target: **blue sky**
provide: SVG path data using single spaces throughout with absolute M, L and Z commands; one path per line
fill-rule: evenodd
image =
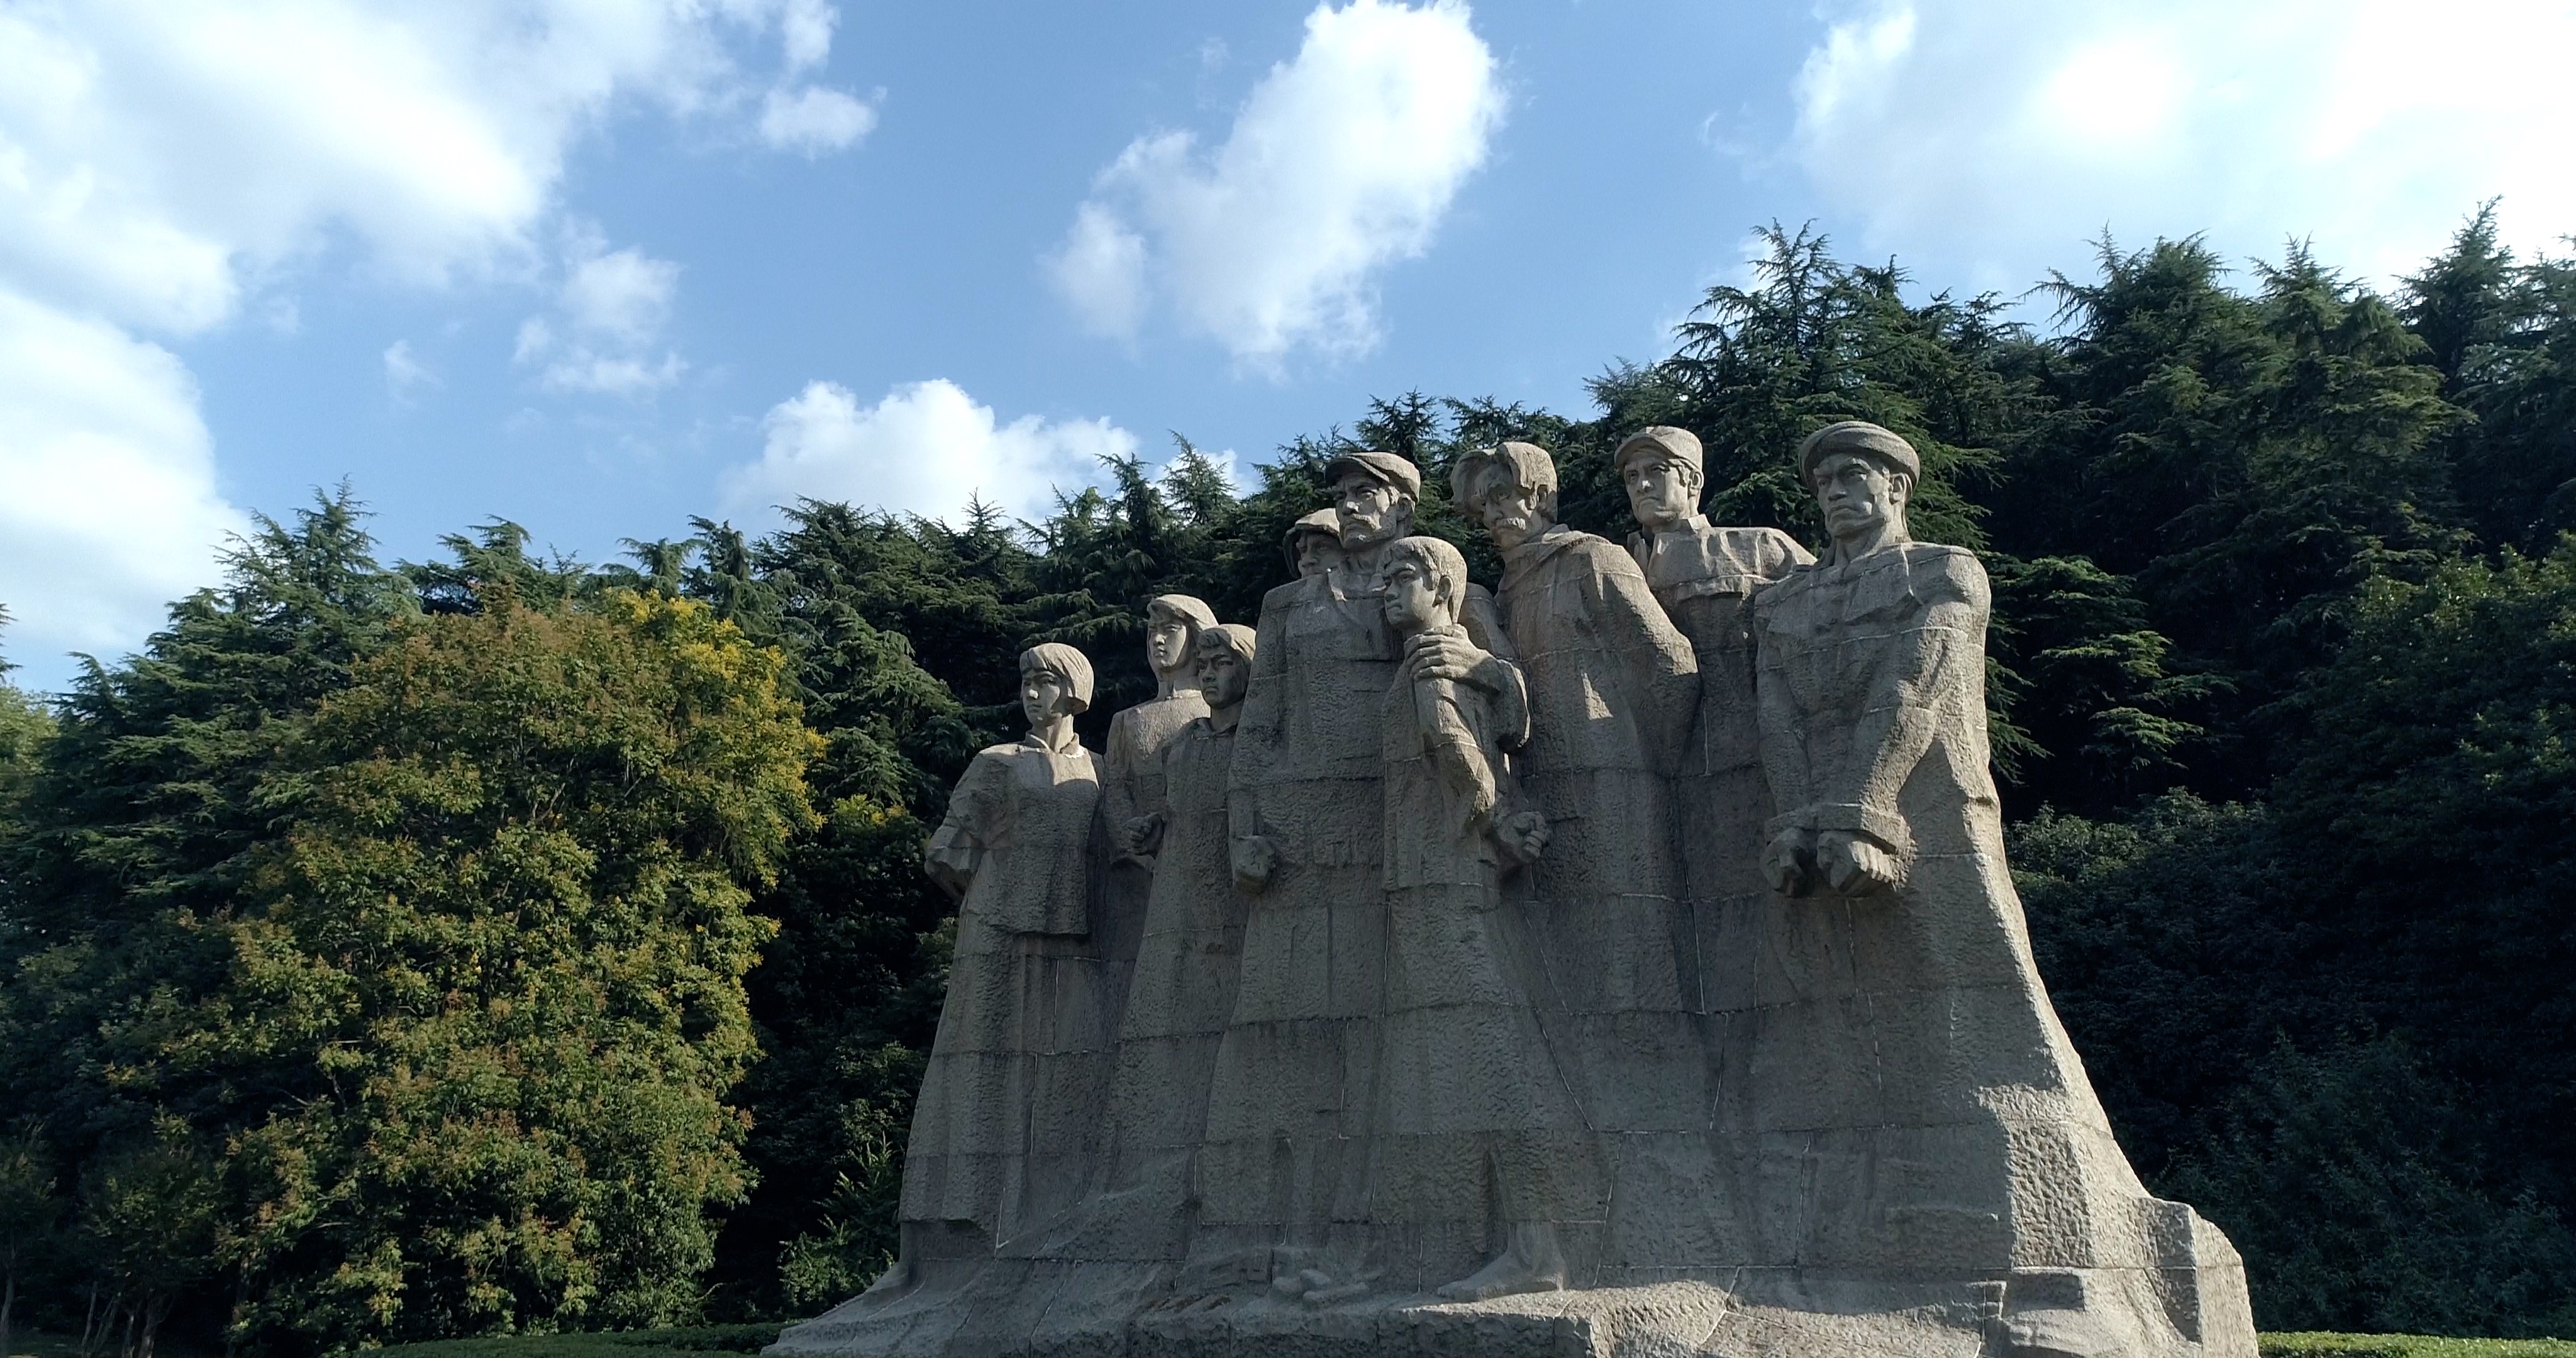
M 22 683 L 59 687 L 76 648 L 111 656 L 140 644 L 170 598 L 217 577 L 213 554 L 251 511 L 285 512 L 344 477 L 371 506 L 388 556 L 429 556 L 438 536 L 497 514 L 592 560 L 706 514 L 763 527 L 797 493 L 951 514 L 971 490 L 1030 514 L 1103 451 L 1165 457 L 1173 429 L 1243 465 L 1405 388 L 1580 408 L 1583 379 L 1617 357 L 1652 358 L 1703 287 L 1739 275 L 1751 225 L 1813 219 L 1850 255 L 1897 256 L 1928 286 L 2020 290 L 2052 267 L 2081 271 L 2101 230 L 2127 243 L 2199 230 L 2240 258 L 2307 234 L 2327 259 L 2384 279 L 2434 251 L 2476 201 L 2500 193 L 2508 239 L 2532 251 L 2576 228 L 2576 103 L 2551 65 L 2576 47 L 2576 4 L 2499 0 L 2457 4 L 1859 0 L 1810 6 L 1608 1 L 873 5 L 862 0 L 200 0 L 0 1 L 0 570 Z

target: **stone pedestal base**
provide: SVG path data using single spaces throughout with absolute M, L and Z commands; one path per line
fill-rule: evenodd
M 1460 1303 L 1424 1296 L 1370 1295 L 1321 1306 L 1287 1298 L 1256 1280 L 1204 1292 L 1181 1289 L 1168 1266 L 999 1260 L 961 1276 L 930 1275 L 902 1294 L 871 1293 L 787 1330 L 769 1353 L 794 1358 L 2253 1358 L 2257 1347 L 2246 1309 L 2242 1268 L 2229 1250 L 2188 1270 L 2034 1270 L 1959 1282 L 1820 1277 L 1797 1269 L 1747 1269 Z

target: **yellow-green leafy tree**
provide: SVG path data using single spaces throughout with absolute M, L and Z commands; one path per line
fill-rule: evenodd
M 405 619 L 316 715 L 301 756 L 290 829 L 258 856 L 238 911 L 207 924 L 229 950 L 224 981 L 166 1024 L 138 1073 L 161 1087 L 234 1092 L 228 1143 L 233 1211 L 220 1247 L 236 1281 L 235 1334 L 264 1348 L 333 1348 L 411 1337 L 667 1323 L 692 1316 L 715 1234 L 710 1212 L 743 1196 L 745 1115 L 726 1099 L 757 1055 L 742 984 L 773 926 L 747 910 L 751 887 L 773 878 L 790 835 L 813 822 L 802 775 L 817 746 L 780 684 L 782 660 L 697 603 L 613 590 L 576 608 L 528 607 L 502 592 L 478 612 Z

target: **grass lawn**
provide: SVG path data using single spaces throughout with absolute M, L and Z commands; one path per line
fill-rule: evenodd
M 770 1323 L 614 1333 L 584 1333 L 463 1339 L 392 1346 L 373 1353 L 408 1358 L 687 1358 L 691 1355 L 750 1354 L 774 1341 L 782 1326 Z M 13 1331 L 8 1358 L 78 1358 L 77 1342 L 64 1336 Z M 167 1358 L 173 1353 L 166 1343 L 160 1351 Z M 183 1349 L 175 1358 L 192 1358 Z
M 2467 1339 L 2401 1335 L 2363 1335 L 2324 1333 L 2280 1333 L 2260 1336 L 2262 1358 L 2576 1358 L 2576 1341 L 2556 1339 L 2514 1340 Z

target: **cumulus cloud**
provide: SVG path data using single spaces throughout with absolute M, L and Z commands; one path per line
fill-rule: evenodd
M 596 230 L 578 228 L 567 235 L 562 281 L 555 297 L 562 330 L 542 316 L 530 316 L 519 328 L 513 362 L 539 367 L 539 384 L 552 391 L 637 397 L 675 381 L 687 370 L 683 359 L 660 344 L 678 286 L 679 266 L 671 261 L 654 258 L 633 247 L 608 252 Z
M 382 352 L 382 361 L 388 392 L 399 403 L 406 403 L 420 390 L 443 385 L 436 373 L 412 353 L 409 340 L 396 340 Z
M 137 642 L 168 597 L 213 578 L 223 527 L 238 518 L 219 498 L 193 381 L 151 338 L 192 336 L 250 315 L 290 324 L 295 308 L 281 286 L 329 240 L 351 241 L 369 268 L 413 283 L 520 275 L 542 253 L 567 152 L 615 109 L 642 105 L 755 139 L 772 91 L 809 78 L 827 56 L 837 11 L 820 0 L 468 0 L 404 7 L 360 0 L 93 0 L 77 5 L 0 5 L 0 341 L 0 350 L 46 354 L 51 388 L 6 375 L 21 433 L 0 452 L 13 470 L 9 513 L 49 528 L 56 551 L 0 550 L 0 597 L 20 619 L 10 648 L 44 681 L 44 654 Z M 677 355 L 583 338 L 590 320 L 609 336 L 651 314 L 653 260 L 600 251 L 592 294 L 563 296 L 563 329 L 587 354 L 562 354 L 561 388 L 639 390 L 678 376 Z M 88 495 L 112 484 L 136 512 L 100 520 Z M 407 349 L 384 356 L 388 383 L 412 386 Z M 776 35 L 778 59 L 746 57 Z M 809 116 L 799 150 L 819 146 Z
M 758 131 L 765 142 L 776 149 L 800 151 L 810 157 L 851 146 L 875 127 L 877 116 L 873 106 L 841 91 L 810 85 L 792 91 L 774 89 L 766 96 Z
M 735 468 L 725 479 L 725 498 L 739 512 L 753 512 L 802 497 L 845 502 L 952 520 L 976 495 L 1018 517 L 1037 519 L 1052 506 L 1054 488 L 1088 484 L 1099 478 L 1101 457 L 1137 457 L 1141 445 L 1135 436 L 1103 419 L 1051 421 L 1027 414 L 1006 423 L 950 380 L 935 379 L 896 386 L 872 405 L 864 405 L 848 387 L 829 381 L 812 381 L 797 396 L 774 407 L 764 419 L 764 449 L 759 461 Z
M 78 649 L 112 656 L 147 635 L 162 618 L 162 604 L 207 583 L 213 550 L 247 522 L 217 491 L 211 439 L 200 415 L 196 384 L 175 355 L 102 322 L 73 318 L 0 287 L 0 485 L 0 578 L 13 619 L 8 650 L 39 686 L 59 683 L 66 672 L 59 652 Z
M 1294 59 L 1274 66 L 1249 95 L 1222 144 L 1203 148 L 1191 132 L 1170 131 L 1139 137 L 1101 174 L 1061 247 L 1042 262 L 1057 291 L 1091 329 L 1111 335 L 1132 335 L 1153 301 L 1167 306 L 1186 329 L 1217 339 L 1248 365 L 1271 369 L 1301 347 L 1332 358 L 1366 352 L 1379 338 L 1373 284 L 1385 266 L 1423 254 L 1466 179 L 1483 164 L 1506 103 L 1492 53 L 1473 30 L 1466 5 L 1440 0 L 1418 6 L 1355 0 L 1341 8 L 1321 4 L 1306 19 L 1303 43 Z
M 2285 236 L 2312 237 L 2325 259 L 2383 279 L 2418 268 L 2480 201 L 2500 193 L 2506 237 L 2528 250 L 2576 227 L 2576 180 L 2563 169 L 2576 135 L 2576 101 L 2564 94 L 2563 57 L 2576 47 L 2576 9 L 2546 0 L 2470 0 L 2435 8 L 2393 0 L 2291 0 L 2255 6 L 2223 0 L 2171 0 L 2153 6 L 2092 0 L 1881 0 L 1838 12 L 1802 67 L 1791 153 L 1828 203 L 1860 224 L 1869 246 L 1968 270 L 1982 286 L 2025 285 L 2050 266 L 2081 272 L 2088 241 L 2107 227 L 2126 245 L 2202 231 L 2228 254 L 2277 257 Z

